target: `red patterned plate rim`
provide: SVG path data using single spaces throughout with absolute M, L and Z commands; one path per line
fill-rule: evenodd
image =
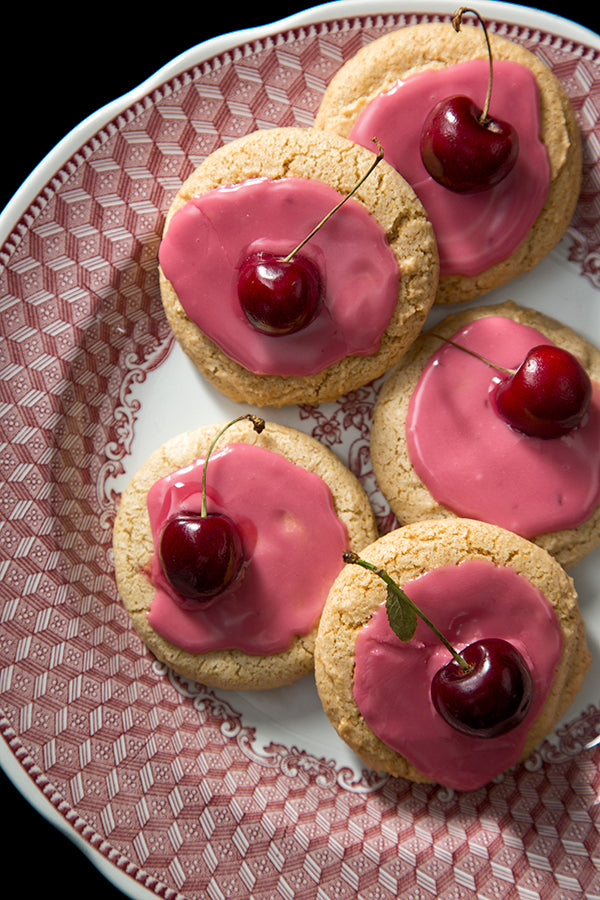
M 194 165 L 218 144 L 256 127 L 310 123 L 327 79 L 362 42 L 402 24 L 454 12 L 454 3 L 378 4 L 340 2 L 318 7 L 261 29 L 222 36 L 182 55 L 134 91 L 81 124 L 37 169 L 0 218 L 0 399 L 2 494 L 0 613 L 0 762 L 28 799 L 78 843 L 115 885 L 131 897 L 471 897 L 560 897 L 598 894 L 598 750 L 585 748 L 600 733 L 600 713 L 596 687 L 526 765 L 469 796 L 388 779 L 363 771 L 322 727 L 311 688 L 304 684 L 272 699 L 220 694 L 183 681 L 150 659 L 117 600 L 113 577 L 109 535 L 121 488 L 139 463 L 161 440 L 204 421 L 225 418 L 232 405 L 202 384 L 173 343 L 163 317 L 156 281 L 156 249 L 168 200 Z M 484 0 L 478 8 L 497 28 L 540 54 L 565 82 L 581 121 L 586 143 L 584 191 L 572 227 L 550 259 L 518 284 L 520 298 L 600 338 L 592 301 L 598 297 L 598 151 L 600 94 L 599 39 L 585 28 L 534 10 Z M 338 452 L 364 482 L 383 525 L 392 519 L 373 482 L 368 459 L 368 428 L 376 384 L 323 408 L 274 411 L 270 417 L 307 430 Z M 593 646 L 600 642 L 595 615 L 598 560 L 594 557 L 577 568 L 576 576 Z M 172 384 L 187 381 L 196 403 L 172 403 Z M 291 701 L 300 724 L 284 720 Z M 566 316 L 563 304 L 576 293 Z

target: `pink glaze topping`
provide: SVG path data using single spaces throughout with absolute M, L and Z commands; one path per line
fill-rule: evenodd
M 354 696 L 359 710 L 374 733 L 424 774 L 436 782 L 458 790 L 472 790 L 482 786 L 518 761 L 529 729 L 539 714 L 549 692 L 562 651 L 562 633 L 551 605 L 535 586 L 511 568 L 496 566 L 488 560 L 470 559 L 458 565 L 434 569 L 403 585 L 403 589 L 459 652 L 468 644 L 485 637 L 503 638 L 513 643 L 523 655 L 531 670 L 533 681 L 532 705 L 524 721 L 505 735 L 491 739 L 467 736 L 448 725 L 435 709 L 431 700 L 431 683 L 434 673 L 451 659 L 450 654 L 430 628 L 419 620 L 415 636 L 408 642 L 399 641 L 389 626 L 384 603 L 357 635 L 355 650 Z
M 591 408 L 580 426 L 562 438 L 545 439 L 526 436 L 509 426 L 495 410 L 489 395 L 502 375 L 486 364 L 448 344 L 443 344 L 427 363 L 410 400 L 406 423 L 406 433 L 409 455 L 416 472 L 436 501 L 459 515 L 490 522 L 529 538 L 578 525 L 589 517 L 600 500 L 600 398 L 598 387 L 594 384 Z M 495 363 L 510 368 L 517 368 L 533 346 L 551 343 L 538 331 L 501 316 L 489 316 L 474 321 L 452 336 L 453 341 L 476 352 Z
M 440 100 L 455 94 L 466 94 L 483 109 L 487 89 L 489 68 L 486 60 L 472 60 L 440 70 L 430 70 L 414 75 L 373 99 L 363 111 L 350 133 L 350 139 L 372 149 L 372 136 L 376 135 L 384 149 L 386 158 L 412 186 L 424 206 L 435 232 L 439 250 L 441 275 L 474 276 L 508 257 L 528 234 L 547 198 L 550 172 L 546 149 L 539 137 L 540 114 L 537 82 L 532 72 L 526 67 L 507 61 L 495 61 L 490 116 L 512 123 L 518 134 L 520 148 L 516 164 L 507 177 L 496 186 L 480 193 L 460 194 L 446 189 L 429 176 L 420 156 L 420 137 L 425 117 Z
M 292 335 L 264 336 L 249 323 L 239 303 L 237 287 L 240 266 L 246 257 L 261 250 L 285 256 L 290 253 L 343 197 L 336 190 L 318 181 L 291 177 L 278 180 L 252 179 L 235 186 L 219 187 L 187 202 L 173 217 L 159 248 L 159 262 L 189 318 L 232 359 L 256 374 L 306 377 L 350 355 L 362 356 L 375 354 L 398 300 L 399 272 L 397 260 L 378 221 L 354 198 L 349 199 L 305 245 L 300 252 L 318 267 L 325 294 L 316 318 L 304 329 Z
M 294 464 L 276 452 L 245 444 L 231 444 L 211 456 L 207 480 L 207 512 L 227 514 L 240 528 L 246 562 L 242 580 L 231 589 L 205 606 L 178 598 L 164 576 L 157 554 L 159 538 L 166 520 L 181 511 L 201 511 L 202 459 L 157 481 L 149 491 L 147 502 L 155 549 L 150 576 L 156 590 L 148 616 L 151 627 L 166 639 L 193 654 L 222 649 L 238 649 L 250 654 L 267 655 L 287 650 L 294 636 L 308 634 L 318 621 L 330 586 L 343 564 L 342 555 L 348 544 L 346 528 L 335 512 L 329 487 L 320 477 Z

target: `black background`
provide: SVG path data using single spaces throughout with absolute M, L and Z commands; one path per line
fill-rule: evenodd
M 169 7 L 157 6 L 154 15 L 144 3 L 108 10 L 103 6 L 92 7 L 88 14 L 83 6 L 65 6 L 60 13 L 54 3 L 42 6 L 34 12 L 28 3 L 14 4 L 3 12 L 0 26 L 4 40 L 0 61 L 2 174 L 0 180 L 0 210 L 5 206 L 33 169 L 64 136 L 90 114 L 134 88 L 189 47 L 222 33 L 269 23 L 292 14 L 313 4 L 298 2 L 267 6 L 246 4 L 224 10 L 218 4 L 196 4 L 188 10 L 172 7 L 177 14 L 169 18 Z M 36 898 L 54 891 L 64 899 L 82 895 L 88 900 L 123 900 L 123 896 L 70 841 L 28 804 L 0 770 L 0 813 L 3 823 L 2 854 L 3 860 L 0 895 Z M 597 4 L 582 0 L 565 3 L 524 4 L 551 11 L 598 32 L 600 27 Z

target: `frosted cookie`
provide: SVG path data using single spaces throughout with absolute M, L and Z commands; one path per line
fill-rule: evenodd
M 215 150 L 182 185 L 169 209 L 159 253 L 161 292 L 165 311 L 175 337 L 201 373 L 232 400 L 261 405 L 329 402 L 381 375 L 400 356 L 418 334 L 435 298 L 438 278 L 437 248 L 432 228 L 413 190 L 384 159 L 350 198 L 300 250 L 321 278 L 321 295 L 313 320 L 293 333 L 266 334 L 256 328 L 242 310 L 238 294 L 239 271 L 247 258 L 256 252 L 290 254 L 373 166 L 374 153 L 346 139 L 319 130 L 290 127 L 259 130 Z
M 489 34 L 494 67 L 489 115 L 512 125 L 518 133 L 519 147 L 515 168 L 497 185 L 476 193 L 461 194 L 440 185 L 429 174 L 421 157 L 420 141 L 425 119 L 437 102 L 453 95 L 466 95 L 484 108 L 489 74 L 488 54 L 482 27 L 463 23 L 458 33 L 450 22 L 417 24 L 395 30 L 365 45 L 341 67 L 327 87 L 316 117 L 316 127 L 333 131 L 367 146 L 372 134 L 377 134 L 388 159 L 414 187 L 434 227 L 440 256 L 440 279 L 436 303 L 469 301 L 533 268 L 555 247 L 570 223 L 579 196 L 582 174 L 582 149 L 580 131 L 567 93 L 552 71 L 530 51 L 501 35 Z
M 378 395 L 374 411 L 370 446 L 375 477 L 400 524 L 436 517 L 463 516 L 489 521 L 516 532 L 545 548 L 568 568 L 600 544 L 600 395 L 600 351 L 559 321 L 542 313 L 508 302 L 463 311 L 448 317 L 417 340 L 404 359 L 388 373 Z M 495 364 L 512 369 L 519 367 L 532 347 L 550 343 L 567 350 L 580 361 L 592 382 L 593 390 L 590 407 L 581 423 L 564 437 L 543 438 L 522 433 L 506 421 L 494 401 L 496 386 L 506 376 L 488 364 L 439 338 L 448 338 Z
M 413 638 L 401 641 L 390 627 L 386 609 L 386 585 L 378 574 L 349 563 L 333 583 L 321 618 L 315 651 L 315 675 L 319 694 L 329 720 L 344 741 L 370 768 L 419 782 L 435 782 L 459 790 L 477 789 L 530 755 L 566 711 L 579 690 L 591 660 L 573 581 L 546 551 L 500 528 L 466 519 L 418 522 L 388 533 L 360 553 L 361 558 L 384 571 L 424 613 L 459 654 L 471 643 L 492 638 L 507 641 L 520 652 L 531 678 L 532 689 L 524 719 L 503 734 L 483 737 L 464 733 L 441 716 L 432 700 L 431 682 L 436 672 L 453 658 L 436 634 L 419 618 Z
M 153 453 L 133 477 L 122 496 L 114 528 L 115 567 L 118 590 L 137 632 L 155 656 L 184 677 L 224 689 L 263 689 L 290 683 L 312 671 L 314 642 L 320 613 L 330 585 L 343 564 L 342 557 L 345 547 L 359 548 L 376 538 L 377 530 L 369 500 L 360 483 L 333 452 L 305 433 L 269 422 L 260 432 L 246 419 L 233 422 L 221 436 L 221 425 L 207 426 L 173 437 Z M 161 536 L 166 523 L 186 513 L 202 513 L 202 471 L 210 451 L 206 472 L 207 513 L 225 514 L 235 523 L 240 538 L 243 563 L 240 576 L 210 600 L 181 595 L 177 579 L 184 565 L 173 551 L 166 552 Z M 179 569 L 164 569 L 161 562 L 175 558 Z M 177 532 L 175 548 L 180 555 L 180 536 Z M 211 443 L 218 438 L 214 452 L 210 452 Z

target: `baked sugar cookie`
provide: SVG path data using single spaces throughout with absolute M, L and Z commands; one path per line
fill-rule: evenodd
M 463 516 L 489 521 L 522 535 L 544 547 L 568 569 L 600 543 L 600 502 L 598 476 L 600 469 L 600 404 L 597 386 L 600 382 L 600 351 L 564 324 L 542 313 L 508 302 L 471 309 L 449 316 L 418 339 L 401 362 L 388 373 L 379 392 L 374 411 L 370 448 L 375 476 L 400 524 L 436 517 Z M 494 385 L 501 377 L 495 369 L 441 339 L 450 339 L 501 366 L 518 367 L 531 347 L 550 342 L 562 347 L 579 359 L 594 385 L 591 407 L 581 425 L 563 438 L 541 438 L 520 433 L 499 415 L 491 399 Z
M 434 226 L 440 257 L 440 279 L 436 303 L 449 303 L 469 301 L 533 268 L 556 246 L 572 219 L 580 190 L 582 174 L 582 138 L 572 106 L 563 85 L 543 61 L 525 48 L 501 35 L 488 34 L 495 68 L 489 114 L 516 127 L 519 138 L 519 152 L 514 170 L 495 187 L 473 194 L 457 194 L 432 180 L 421 158 L 419 142 L 426 116 L 438 101 L 455 94 L 467 95 L 483 110 L 489 74 L 489 62 L 482 27 L 463 23 L 458 33 L 449 21 L 406 26 L 384 35 L 363 47 L 341 67 L 328 85 L 316 117 L 316 126 L 366 144 L 374 128 L 389 160 L 415 188 Z
M 166 315 L 178 342 L 199 370 L 218 389 L 233 400 L 263 406 L 332 401 L 379 376 L 399 358 L 419 332 L 434 300 L 438 278 L 437 248 L 432 228 L 413 190 L 384 159 L 357 190 L 300 250 L 321 275 L 321 299 L 314 318 L 296 333 L 272 335 L 257 330 L 245 316 L 238 297 L 238 275 L 246 257 L 257 251 L 288 255 L 351 190 L 372 166 L 374 154 L 345 138 L 314 129 L 289 127 L 260 130 L 231 142 L 213 152 L 183 184 L 170 207 L 159 252 L 161 292 Z
M 314 642 L 321 609 L 331 582 L 343 564 L 342 554 L 346 546 L 358 548 L 372 541 L 378 532 L 368 498 L 358 480 L 333 452 L 300 431 L 268 422 L 260 433 L 247 418 L 232 423 L 220 437 L 206 467 L 207 512 L 228 515 L 240 531 L 244 557 L 243 573 L 229 588 L 206 603 L 182 597 L 167 578 L 161 564 L 161 535 L 165 523 L 184 513 L 202 513 L 202 475 L 205 457 L 223 425 L 207 426 L 176 436 L 157 449 L 134 475 L 122 496 L 114 528 L 114 551 L 117 588 L 137 632 L 155 656 L 184 677 L 223 689 L 264 689 L 292 682 L 312 671 Z
M 370 768 L 419 782 L 436 782 L 458 790 L 476 790 L 527 757 L 564 715 L 580 688 L 590 662 L 584 626 L 572 580 L 549 554 L 538 546 L 494 526 L 465 519 L 423 521 L 402 527 L 383 536 L 359 554 L 367 562 L 384 570 L 424 612 L 460 654 L 469 643 L 494 637 L 509 641 L 523 655 L 533 679 L 532 700 L 524 720 L 505 734 L 491 738 L 464 734 L 442 718 L 431 701 L 431 683 L 434 673 L 452 658 L 437 636 L 420 620 L 413 638 L 402 642 L 389 626 L 386 613 L 386 583 L 375 573 L 349 563 L 332 585 L 320 622 L 315 651 L 315 678 L 325 713 L 341 737 Z

